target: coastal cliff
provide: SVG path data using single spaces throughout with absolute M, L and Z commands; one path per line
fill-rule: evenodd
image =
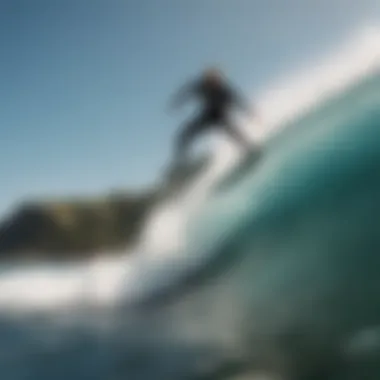
M 113 253 L 132 246 L 136 241 L 148 215 L 156 203 L 187 186 L 188 182 L 204 167 L 207 161 L 206 156 L 178 168 L 168 169 L 163 175 L 159 184 L 138 193 L 132 193 L 127 190 L 109 194 L 99 198 L 92 198 L 88 197 L 46 200 L 42 201 L 30 200 L 24 202 L 16 207 L 13 213 L 0 223 L 0 255 L 1 259 L 16 258 L 23 258 L 34 259 L 45 258 L 61 260 L 90 257 L 101 252 Z

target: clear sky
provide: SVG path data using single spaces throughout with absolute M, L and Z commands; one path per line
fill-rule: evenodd
M 33 196 L 100 194 L 114 188 L 126 188 L 149 184 L 169 158 L 173 134 L 187 113 L 170 115 L 165 110 L 169 96 L 183 81 L 209 63 L 219 63 L 231 78 L 251 97 L 273 78 L 335 44 L 354 28 L 380 20 L 380 4 L 377 0 L 104 0 L 1 0 L 0 8 L 0 213 L 19 200 Z

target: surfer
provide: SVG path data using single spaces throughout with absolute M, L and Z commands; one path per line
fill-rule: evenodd
M 201 110 L 195 118 L 187 122 L 176 138 L 175 143 L 174 161 L 178 163 L 184 158 L 191 142 L 202 134 L 215 128 L 226 133 L 244 149 L 249 150 L 251 146 L 232 121 L 229 112 L 233 105 L 249 112 L 249 107 L 237 91 L 228 84 L 221 71 L 217 67 L 212 67 L 206 69 L 199 78 L 183 86 L 176 94 L 171 104 L 171 108 L 175 108 L 182 104 L 190 96 L 194 96 L 200 100 L 203 104 Z

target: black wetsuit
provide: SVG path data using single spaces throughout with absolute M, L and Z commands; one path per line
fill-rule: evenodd
M 175 153 L 177 159 L 184 156 L 191 141 L 203 133 L 215 127 L 227 133 L 244 148 L 248 148 L 248 143 L 233 123 L 230 116 L 229 112 L 232 106 L 238 106 L 245 109 L 248 108 L 236 91 L 231 88 L 228 84 L 209 82 L 200 80 L 189 84 L 183 88 L 175 98 L 175 103 L 181 102 L 191 95 L 195 96 L 203 103 L 203 107 L 197 116 L 192 120 L 186 123 L 184 127 L 179 134 L 176 140 Z

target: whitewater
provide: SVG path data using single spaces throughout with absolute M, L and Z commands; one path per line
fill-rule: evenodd
M 119 257 L 111 259 L 99 253 L 98 258 L 89 262 L 79 264 L 73 263 L 58 267 L 47 264 L 39 264 L 32 267 L 11 267 L 3 268 L 0 278 L 0 311 L 14 311 L 31 312 L 75 308 L 85 305 L 95 307 L 110 307 L 121 301 L 125 302 L 171 281 L 172 277 L 179 277 L 192 263 L 198 265 L 203 259 L 201 251 L 189 258 L 180 253 L 190 243 L 186 239 L 188 224 L 207 201 L 208 192 L 212 185 L 238 161 L 239 153 L 235 147 L 221 137 L 214 149 L 212 162 L 181 196 L 163 203 L 153 211 L 147 222 L 139 244 L 132 252 L 120 253 Z M 332 95 L 341 92 L 359 79 L 370 75 L 379 68 L 380 56 L 380 31 L 375 28 L 365 28 L 349 38 L 339 47 L 304 68 L 277 80 L 255 99 L 255 107 L 260 111 L 260 121 L 242 124 L 243 130 L 252 141 L 264 144 L 288 125 L 289 121 L 309 112 L 311 108 Z

